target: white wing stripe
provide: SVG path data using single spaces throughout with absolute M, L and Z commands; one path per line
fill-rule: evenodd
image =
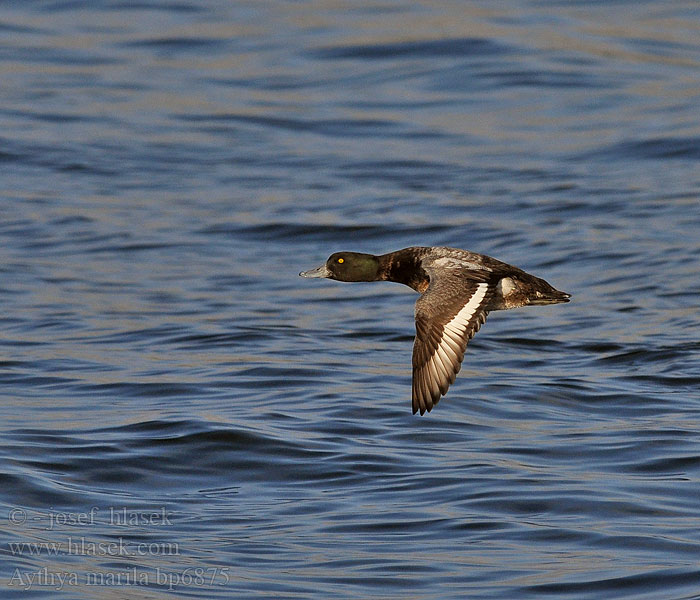
M 464 335 L 470 320 L 480 306 L 488 290 L 488 283 L 480 283 L 469 300 L 455 316 L 452 320 L 444 325 L 442 336 L 435 353 L 431 358 L 435 358 L 441 354 L 451 359 L 450 362 L 456 367 L 459 362 L 458 356 L 462 354 L 462 345 L 464 342 Z
M 452 320 L 445 325 L 445 329 L 450 329 L 459 331 L 460 333 L 466 330 L 466 328 L 470 320 L 482 302 L 488 290 L 488 283 L 480 283 L 477 287 L 474 293 L 465 305 Z

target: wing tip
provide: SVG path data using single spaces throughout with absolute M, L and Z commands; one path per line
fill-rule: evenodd
M 414 416 L 418 411 L 422 417 L 426 412 L 429 413 L 438 403 L 443 394 L 441 394 L 436 397 L 429 396 L 425 397 L 418 391 L 414 390 L 412 397 L 412 411 Z

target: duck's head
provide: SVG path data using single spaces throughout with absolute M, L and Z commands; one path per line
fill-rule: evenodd
M 349 252 L 338 252 L 331 255 L 328 259 L 325 264 L 313 269 L 301 272 L 299 275 L 307 278 L 326 278 L 341 281 L 351 282 L 364 281 L 374 281 L 378 280 L 379 261 L 374 255 L 361 253 Z

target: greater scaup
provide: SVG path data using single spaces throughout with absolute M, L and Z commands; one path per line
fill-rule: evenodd
M 413 351 L 412 405 L 413 413 L 430 411 L 447 392 L 460 369 L 467 343 L 479 329 L 490 311 L 510 309 L 530 305 L 542 305 L 568 302 L 571 295 L 557 290 L 545 281 L 518 268 L 485 255 L 448 247 L 411 247 L 379 256 L 353 252 L 338 252 L 331 255 L 323 266 L 299 273 L 302 277 L 331 279 L 350 282 L 389 281 L 405 284 L 421 294 L 415 305 L 416 334 Z

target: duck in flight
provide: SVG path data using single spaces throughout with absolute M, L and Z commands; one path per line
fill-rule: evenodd
M 300 276 L 308 278 L 324 278 L 349 282 L 389 281 L 405 284 L 421 294 L 415 305 L 416 336 L 413 349 L 412 402 L 413 413 L 430 411 L 447 392 L 460 370 L 467 344 L 484 322 L 489 312 L 533 305 L 543 305 L 569 302 L 570 294 L 558 291 L 547 282 L 520 269 L 485 255 L 448 247 L 411 247 L 379 256 L 353 252 L 339 252 L 332 254 L 324 264 L 317 268 L 301 272 Z

